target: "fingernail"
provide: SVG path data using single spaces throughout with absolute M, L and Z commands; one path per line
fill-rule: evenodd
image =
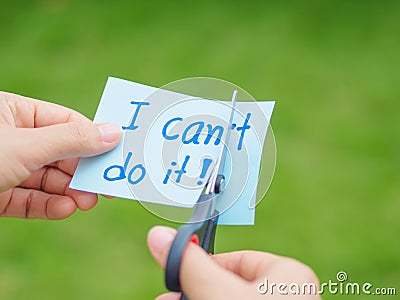
M 106 123 L 102 124 L 97 124 L 97 128 L 98 128 L 102 136 L 103 141 L 107 143 L 112 143 L 116 141 L 120 138 L 122 131 L 121 126 L 117 124 L 111 123 Z
M 160 255 L 164 250 L 172 241 L 175 235 L 173 229 L 167 227 L 161 226 L 157 226 L 152 228 L 149 232 L 148 237 L 149 247 L 153 255 L 154 255 L 157 259 Z

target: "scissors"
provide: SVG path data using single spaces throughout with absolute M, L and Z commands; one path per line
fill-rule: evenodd
M 236 105 L 237 89 L 232 94 L 230 119 L 228 125 L 224 132 L 223 141 L 220 153 L 213 170 L 202 193 L 197 201 L 192 215 L 188 223 L 179 227 L 170 249 L 168 256 L 165 273 L 165 280 L 166 286 L 170 291 L 181 292 L 180 277 L 179 273 L 183 254 L 186 247 L 189 242 L 193 242 L 201 246 L 208 254 L 214 254 L 214 243 L 219 214 L 218 210 L 216 210 L 216 202 L 220 195 L 224 189 L 225 178 L 223 174 L 227 152 L 227 148 L 230 136 L 230 130 L 232 123 Z M 188 299 L 182 292 L 181 300 L 186 300 Z

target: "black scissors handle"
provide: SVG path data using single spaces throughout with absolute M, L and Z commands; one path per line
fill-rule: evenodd
M 214 243 L 219 213 L 215 210 L 211 212 L 212 207 L 213 195 L 206 194 L 202 194 L 199 199 L 196 205 L 197 205 L 191 218 L 190 223 L 180 226 L 175 237 L 170 249 L 166 266 L 165 277 L 165 282 L 168 289 L 177 292 L 181 292 L 180 277 L 180 270 L 182 259 L 182 257 L 187 245 L 196 234 L 199 240 L 199 245 L 208 253 L 214 254 Z M 183 294 L 181 299 L 187 299 Z

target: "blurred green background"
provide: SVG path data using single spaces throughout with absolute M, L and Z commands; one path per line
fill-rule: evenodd
M 107 77 L 114 76 L 155 86 L 186 77 L 207 76 L 225 79 L 241 86 L 258 99 L 275 99 L 277 103 L 272 122 L 277 143 L 278 158 L 275 177 L 269 192 L 257 209 L 255 227 L 221 227 L 217 237 L 217 252 L 251 248 L 294 257 L 310 265 L 317 273 L 321 281 L 335 280 L 337 271 L 346 271 L 351 282 L 370 282 L 377 287 L 395 287 L 400 294 L 400 175 L 400 100 L 399 68 L 400 64 L 400 1 L 351 1 L 162 1 L 44 1 L 2 1 L 0 24 L 0 89 L 65 105 L 93 117 Z M 138 203 L 119 199 L 108 200 L 101 198 L 97 207 L 88 212 L 79 212 L 64 221 L 0 219 L 0 299 L 151 299 L 164 291 L 163 276 L 148 252 L 145 241 L 147 231 L 155 224 L 171 224 L 152 215 Z M 325 299 L 365 299 L 365 296 L 324 295 Z M 368 299 L 394 299 L 399 296 L 369 296 Z

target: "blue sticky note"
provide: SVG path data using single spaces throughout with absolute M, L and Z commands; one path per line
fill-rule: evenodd
M 110 77 L 104 91 L 94 119 L 96 123 L 113 122 L 121 125 L 124 130 L 120 144 L 110 152 L 94 157 L 81 159 L 69 187 L 79 190 L 170 206 L 191 207 L 198 199 L 216 163 L 222 146 L 222 137 L 231 111 L 230 107 L 220 101 L 202 99 Z M 226 188 L 218 200 L 217 209 L 221 212 L 219 223 L 230 225 L 254 225 L 256 194 L 262 149 L 269 122 L 275 102 L 238 102 L 231 129 L 225 166 Z

